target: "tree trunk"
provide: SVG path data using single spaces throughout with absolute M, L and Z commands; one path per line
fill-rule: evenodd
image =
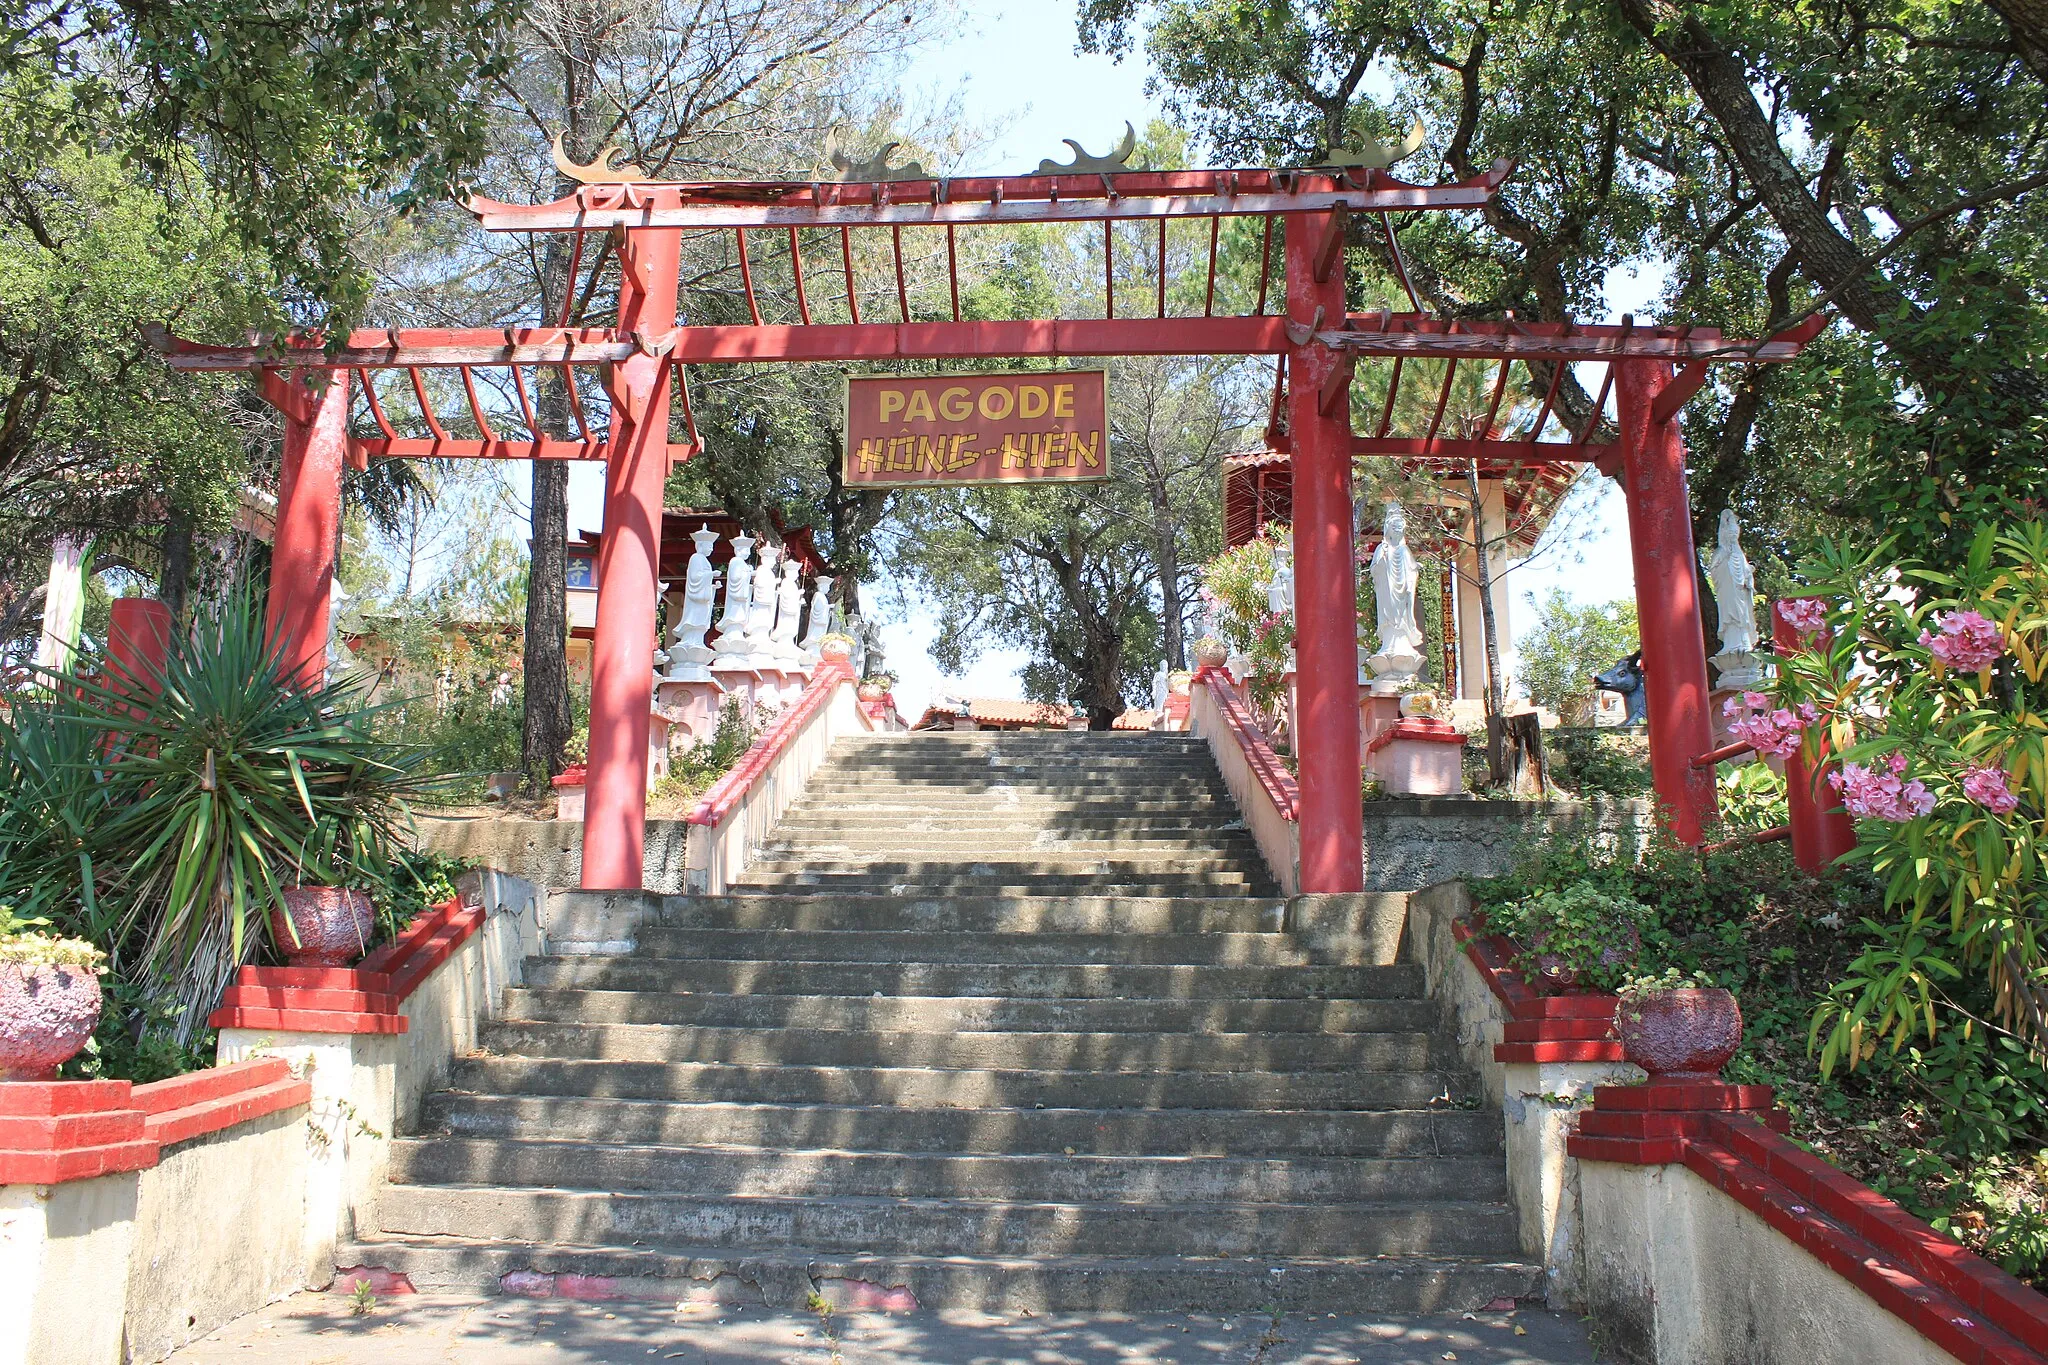
M 190 594 L 193 557 L 193 534 L 191 517 L 173 502 L 167 509 L 161 549 L 162 565 L 157 596 L 168 610 L 175 630 L 184 619 Z
M 532 539 L 523 648 L 523 717 L 521 754 L 528 792 L 538 798 L 549 792 L 549 779 L 565 768 L 565 749 L 573 727 L 567 665 L 566 564 L 568 465 L 560 460 L 532 461 L 531 510 Z M 563 103 L 568 123 L 563 146 L 570 158 L 581 161 L 593 154 L 588 131 L 594 119 L 595 82 L 589 54 L 574 46 L 563 54 Z M 566 233 L 548 233 L 543 247 L 540 297 L 544 314 L 581 322 L 572 313 L 576 281 L 569 272 L 570 243 Z M 539 415 L 544 431 L 560 431 L 571 421 L 570 397 L 565 376 L 543 369 L 540 380 Z M 555 193 L 563 198 L 575 192 L 575 183 L 558 174 Z
M 529 792 L 536 797 L 547 794 L 550 778 L 563 770 L 565 749 L 572 729 L 566 658 L 567 621 L 566 614 L 567 463 L 559 460 L 535 460 L 532 478 L 532 541 L 523 648 L 523 721 L 521 754 Z
M 1988 4 L 2008 22 L 2019 55 L 2042 81 L 2048 82 L 2048 0 L 1987 0 Z

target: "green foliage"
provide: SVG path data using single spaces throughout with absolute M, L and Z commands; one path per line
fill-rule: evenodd
M 360 225 L 353 210 L 371 196 L 392 191 L 401 206 L 447 196 L 484 149 L 488 103 L 476 98 L 478 83 L 504 69 L 499 43 L 515 8 L 504 0 L 339 0 L 329 3 L 174 0 L 145 7 L 108 0 L 12 0 L 4 13 L 11 38 L 0 50 L 0 77 L 9 87 L 0 138 L 11 166 L 45 165 L 54 147 L 99 147 L 167 187 L 196 173 L 218 194 L 240 237 L 269 256 L 299 302 L 325 300 L 360 307 L 368 285 L 350 251 Z
M 753 743 L 758 731 L 770 717 L 757 712 L 751 724 L 738 696 L 728 697 L 721 707 L 717 726 L 709 739 L 671 757 L 669 774 L 657 785 L 652 800 L 665 807 L 678 807 L 694 801 L 730 770 Z
M 37 583 L 46 571 L 52 530 L 68 528 L 100 536 L 103 547 L 132 563 L 151 564 L 155 548 L 138 534 L 174 510 L 202 531 L 224 530 L 249 470 L 248 444 L 262 423 L 241 407 L 239 379 L 172 374 L 156 358 L 139 331 L 144 323 L 176 318 L 182 328 L 233 335 L 251 325 L 261 310 L 262 263 L 236 242 L 217 203 L 187 185 L 200 172 L 188 159 L 162 187 L 149 184 L 114 157 L 73 148 L 10 157 L 18 172 L 0 181 L 0 406 L 14 417 L 0 426 L 0 578 Z
M 434 786 L 428 749 L 373 738 L 346 685 L 300 687 L 289 683 L 251 599 L 239 591 L 201 616 L 190 635 L 174 636 L 158 694 L 141 704 L 97 680 L 104 667 L 88 653 L 80 672 L 53 697 L 18 699 L 0 737 L 11 793 L 0 809 L 0 849 L 20 855 L 0 858 L 0 897 L 48 919 L 57 933 L 89 940 L 108 952 L 115 975 L 135 988 L 139 1038 L 157 1021 L 170 1018 L 177 1043 L 188 1043 L 226 980 L 256 946 L 282 887 L 301 882 L 387 888 L 409 874 L 410 801 Z
M 1516 963 L 1532 980 L 1544 975 L 1576 979 L 1587 987 L 1615 990 L 1636 968 L 1641 930 L 1649 920 L 1649 910 L 1634 898 L 1605 891 L 1591 881 L 1580 880 L 1488 908 L 1488 927 L 1515 939 L 1522 948 Z
M 1637 962 L 1625 975 L 1719 986 L 1736 992 L 1745 1022 L 1744 1044 L 1722 1073 L 1729 1082 L 1771 1084 L 1793 1112 L 1794 1135 L 1922 1217 L 1965 1239 L 2021 1276 L 2041 1277 L 2035 1212 L 2045 1176 L 2032 1159 L 2048 1145 L 2048 1073 L 2015 1039 L 1985 1028 L 1944 1028 L 1935 1040 L 1879 1052 L 1853 1073 L 1824 1075 L 1806 1049 L 1814 1002 L 1857 963 L 1882 951 L 1881 924 L 1855 915 L 1856 908 L 1877 903 L 1882 891 L 1863 871 L 1853 868 L 1818 882 L 1799 873 L 1785 844 L 1747 847 L 1706 858 L 1656 837 L 1645 847 L 1578 826 L 1527 848 L 1509 874 L 1472 883 L 1490 928 L 1515 923 L 1518 906 L 1550 897 L 1626 897 L 1646 907 Z M 1980 982 L 1963 982 L 1957 997 L 1966 1009 L 1988 1013 L 1988 993 Z
M 90 942 L 77 939 L 57 938 L 34 932 L 0 933 L 0 963 L 21 966 L 68 966 L 88 969 L 97 973 L 105 968 L 106 954 Z
M 1638 649 L 1637 607 L 1633 599 L 1585 605 L 1573 604 L 1561 590 L 1553 589 L 1541 606 L 1536 623 L 1518 638 L 1522 681 L 1533 701 L 1557 713 L 1565 725 L 1591 724 L 1596 700 L 1591 678 Z
M 1858 6 L 1476 3 L 1472 0 L 1292 0 L 1079 0 L 1082 46 L 1114 53 L 1144 43 L 1167 111 L 1231 164 L 1310 165 L 1334 147 L 1395 140 L 1420 118 L 1426 149 L 1397 168 L 1415 182 L 1474 176 L 1498 156 L 1518 163 L 1486 215 L 1421 214 L 1400 230 L 1409 273 L 1426 309 L 1443 316 L 1556 320 L 1600 314 L 1611 271 L 1654 259 L 1667 275 L 1654 315 L 1761 337 L 1814 308 L 1838 319 L 1795 366 L 1730 367 L 1686 411 L 1698 534 L 1726 505 L 1738 508 L 1763 590 L 1779 592 L 1806 544 L 1844 528 L 1946 541 L 1950 523 L 2002 491 L 2024 497 L 2037 486 L 2048 424 L 2048 202 L 2042 191 L 2044 68 L 2017 60 L 2009 23 L 1993 6 L 1910 3 Z M 1380 252 L 1352 252 L 1353 303 L 1401 292 Z M 1558 408 L 1583 421 L 1592 399 L 1566 374 Z M 1538 365 L 1513 388 L 1539 400 L 1550 375 Z
M 1717 780 L 1720 822 L 1729 832 L 1766 830 L 1786 825 L 1790 821 L 1785 780 L 1762 761 L 1727 766 Z
M 1653 790 L 1645 740 L 1639 735 L 1589 728 L 1561 729 L 1546 732 L 1546 743 L 1557 760 L 1555 774 L 1566 789 L 1582 796 L 1604 795 L 1626 797 L 1642 796 Z
M 1928 812 L 1905 819 L 1864 818 L 1850 863 L 1868 867 L 1883 886 L 1884 921 L 1870 923 L 1871 946 L 1824 1002 L 1813 1023 L 1823 1067 L 1861 1065 L 1884 1044 L 1897 1052 L 1917 1034 L 1934 1042 L 1945 1028 L 1996 1027 L 2048 1056 L 2048 886 L 2042 818 L 2048 802 L 2048 522 L 1981 526 L 1960 563 L 1941 567 L 1897 556 L 1895 541 L 1868 547 L 1826 546 L 1804 566 L 1816 594 L 1834 601 L 1832 642 L 1783 661 L 1778 688 L 1782 704 L 1818 707 L 1809 745 L 1824 732 L 1844 764 L 1870 770 L 1898 763 L 1904 780 L 1923 782 L 1930 795 Z M 1997 625 L 2001 658 L 1976 674 L 1949 670 L 1920 637 L 1941 632 L 1938 617 L 1959 610 L 1977 611 Z M 1962 784 L 1967 772 L 1994 769 L 2016 798 L 2009 813 L 1980 804 Z M 1989 1019 L 1964 1004 L 1957 994 L 1966 978 L 1988 992 Z

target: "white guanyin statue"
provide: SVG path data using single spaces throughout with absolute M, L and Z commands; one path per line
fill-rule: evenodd
M 1275 615 L 1290 615 L 1294 608 L 1295 584 L 1291 539 L 1282 539 L 1276 542 L 1273 553 L 1273 573 L 1267 592 L 1269 612 Z
M 1724 508 L 1719 517 L 1717 543 L 1710 562 L 1709 574 L 1719 614 L 1720 650 L 1714 657 L 1722 688 L 1750 688 L 1763 681 L 1763 669 L 1757 650 L 1759 640 L 1755 609 L 1756 588 L 1753 570 L 1739 545 L 1740 526 L 1733 510 Z
M 776 593 L 776 615 L 772 631 L 770 652 L 779 660 L 795 663 L 801 659 L 801 651 L 797 642 L 804 602 L 801 581 L 801 567 L 792 557 L 784 561 L 781 580 Z
M 709 675 L 704 666 L 713 658 L 713 651 L 703 643 L 712 620 L 716 591 L 716 576 L 709 556 L 718 539 L 716 531 L 700 529 L 691 534 L 696 547 L 686 567 L 683 606 L 678 624 L 672 634 L 671 663 L 666 677 L 672 681 L 709 681 Z
M 758 666 L 765 666 L 772 661 L 773 636 L 778 599 L 780 548 L 764 541 L 759 546 L 757 563 L 753 575 L 747 631 L 751 654 Z
M 1382 542 L 1374 554 L 1370 569 L 1374 584 L 1379 650 L 1368 661 L 1374 675 L 1374 690 L 1390 695 L 1419 673 L 1425 661 L 1422 650 L 1426 640 L 1416 618 L 1416 591 L 1419 579 L 1419 565 L 1405 541 L 1405 511 L 1397 504 L 1389 503 L 1384 514 Z
M 814 664 L 818 661 L 823 638 L 830 632 L 832 611 L 831 591 L 836 581 L 831 577 L 820 575 L 814 579 L 809 606 L 809 613 L 804 632 L 798 644 L 807 664 Z
M 719 621 L 720 636 L 715 646 L 715 655 L 724 666 L 743 666 L 745 658 L 751 651 L 751 642 L 747 633 L 747 624 L 750 617 L 753 579 L 749 557 L 755 542 L 753 537 L 742 533 L 731 538 L 732 555 L 727 564 L 723 609 Z

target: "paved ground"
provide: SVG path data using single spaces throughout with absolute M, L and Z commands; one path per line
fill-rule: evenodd
M 304 1365 L 575 1365 L 677 1360 L 689 1365 L 1104 1365 L 1110 1362 L 1204 1365 L 1433 1365 L 1444 1360 L 1476 1365 L 1582 1365 L 1595 1359 L 1582 1325 L 1573 1317 L 1536 1310 L 1411 1319 L 1320 1316 L 1109 1315 L 1018 1317 L 973 1313 L 811 1315 L 723 1305 L 582 1304 L 562 1301 L 411 1296 L 383 1299 L 366 1315 L 356 1316 L 343 1295 L 303 1294 L 241 1319 L 170 1357 L 172 1365 L 223 1365 L 227 1362 L 276 1361 Z

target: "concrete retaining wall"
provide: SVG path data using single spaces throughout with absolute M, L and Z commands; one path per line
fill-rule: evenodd
M 1546 1267 L 1546 1293 L 1554 1305 L 1584 1301 L 1582 1238 L 1578 1185 L 1579 1163 L 1567 1156 L 1566 1143 L 1578 1113 L 1590 1102 L 1595 1085 L 1633 1083 L 1644 1076 L 1634 1065 L 1611 1062 L 1551 1062 L 1501 1063 L 1494 1056 L 1508 1018 L 1504 1007 L 1450 931 L 1452 923 L 1472 910 L 1472 899 L 1463 882 L 1435 884 L 1408 897 L 1408 944 L 1425 971 L 1430 995 L 1437 1002 L 1444 1028 L 1453 1035 L 1461 1064 L 1479 1077 L 1486 1102 L 1502 1112 L 1510 1197 L 1518 1212 L 1523 1252 Z
M 1364 817 L 1365 891 L 1411 891 L 1460 878 L 1495 876 L 1510 870 L 1524 845 L 1572 827 L 1603 839 L 1646 835 L 1652 812 L 1649 801 L 1637 799 L 1548 802 L 1443 798 L 1405 798 L 1366 803 Z
M 1956 1360 L 1764 1221 L 1682 1165 L 1636 1166 L 1589 1160 L 1576 1166 L 1586 1235 L 1585 1303 L 1605 1343 L 1628 1359 L 1667 1365 L 1927 1365 Z
M 297 1291 L 309 1283 L 303 1256 L 303 1226 L 312 1150 L 304 1108 L 282 1111 L 165 1149 L 158 1166 L 140 1172 L 127 1268 L 126 1315 L 127 1360 L 154 1362 L 234 1318 Z
M 492 815 L 418 818 L 415 845 L 420 848 L 495 868 L 540 887 L 570 888 L 580 884 L 583 826 L 581 820 L 536 820 Z M 651 819 L 646 822 L 642 885 L 651 892 L 677 895 L 685 890 L 684 872 L 690 826 L 680 819 Z

